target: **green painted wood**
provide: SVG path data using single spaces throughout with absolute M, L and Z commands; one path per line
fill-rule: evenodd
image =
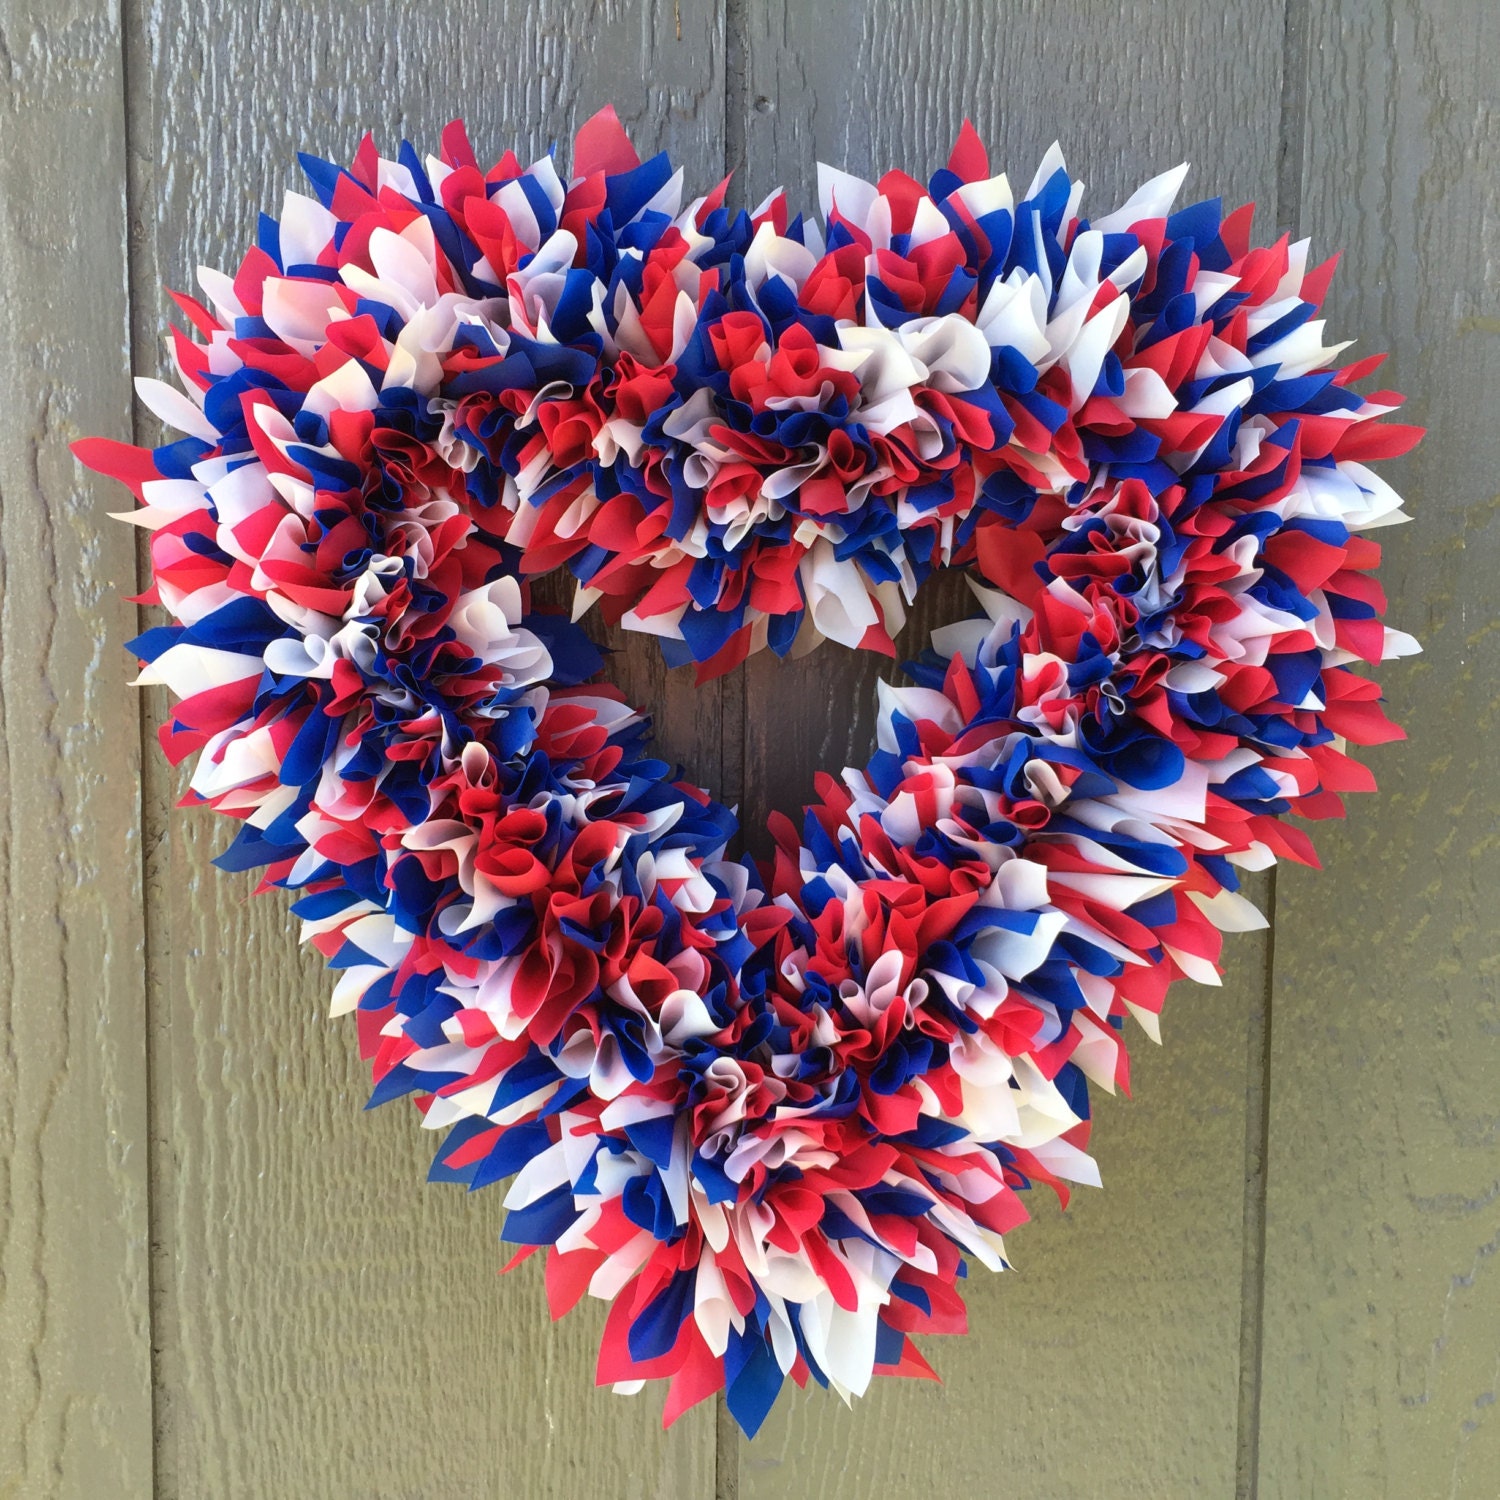
M 219 1496 L 423 1497 L 437 1495 L 701 1497 L 714 1485 L 714 1410 L 705 1406 L 662 1436 L 660 1391 L 624 1399 L 592 1385 L 603 1307 L 588 1304 L 555 1328 L 546 1316 L 540 1259 L 497 1282 L 501 1191 L 473 1194 L 424 1182 L 435 1141 L 401 1105 L 362 1115 L 368 1084 L 350 1023 L 325 1020 L 330 985 L 319 964 L 299 955 L 283 897 L 249 899 L 250 877 L 223 876 L 207 864 L 227 835 L 205 814 L 171 810 L 179 779 L 152 762 L 153 1128 L 157 1137 L 159 1492 L 166 1500 Z M 299 183 L 296 149 L 347 160 L 366 126 L 393 152 L 403 133 L 428 150 L 448 118 L 465 113 L 477 151 L 566 149 L 575 124 L 611 99 L 646 147 L 670 147 L 701 181 L 722 175 L 721 15 L 708 0 L 543 3 L 194 5 L 158 0 L 136 17 L 130 106 L 136 148 L 138 360 L 150 364 L 165 304 L 155 286 L 187 284 L 194 263 L 228 264 L 253 233 L 255 211 Z M 654 641 L 634 640 L 615 661 L 615 675 L 632 697 L 664 711 L 666 746 L 717 779 L 717 692 L 698 694 L 683 676 L 667 682 Z
M 147 1496 L 152 1478 L 148 1275 L 147 1092 L 142 945 L 137 718 L 121 643 L 133 633 L 134 546 L 127 528 L 99 524 L 119 496 L 75 467 L 67 443 L 88 433 L 129 437 L 121 36 L 114 6 L 92 0 L 8 0 L 0 9 L 0 377 L 6 412 L 0 428 L 0 1496 Z
M 1382 791 L 1351 809 L 1351 821 L 1318 830 L 1325 872 L 1290 871 L 1281 878 L 1273 1004 L 1260 1492 L 1265 1497 L 1494 1497 L 1500 1482 L 1500 989 L 1495 893 L 1500 886 L 1500 788 L 1491 751 L 1500 714 L 1500 640 L 1494 628 L 1500 535 L 1500 276 L 1495 249 L 1500 229 L 1500 13 L 1488 0 L 1352 5 L 1314 0 L 1307 10 L 1301 232 L 1345 252 L 1328 307 L 1331 328 L 1393 356 L 1377 381 L 1412 392 L 1412 416 L 1430 427 L 1425 445 L 1392 470 L 1416 523 L 1384 534 L 1393 621 L 1421 637 L 1427 654 L 1383 672 L 1393 715 L 1410 728 L 1410 743 L 1366 752 Z
M 1037 1222 L 1007 1239 L 1018 1273 L 970 1283 L 971 1338 L 925 1341 L 945 1386 L 882 1380 L 851 1412 L 820 1390 L 794 1397 L 738 1455 L 739 1494 L 749 1500 L 804 1494 L 1002 1493 L 1008 1497 L 1233 1495 L 1238 1475 L 1246 1166 L 1256 1167 L 1258 1109 L 1247 1105 L 1251 1068 L 1257 1081 L 1266 949 L 1256 938 L 1237 938 L 1223 990 L 1179 989 L 1168 1006 L 1161 1052 L 1136 1034 L 1135 1101 L 1102 1100 L 1095 1142 L 1107 1192 L 1082 1191 L 1065 1217 L 1038 1196 Z M 1111 206 L 1139 182 L 1186 156 L 1196 164 L 1189 188 L 1274 207 L 1278 160 L 1283 8 L 1247 0 L 1226 7 L 945 3 L 919 7 L 883 0 L 825 10 L 786 0 L 748 0 L 730 136 L 741 148 L 750 199 L 785 181 L 803 207 L 813 207 L 817 157 L 860 173 L 897 166 L 921 176 L 943 159 L 966 112 L 1021 189 L 1054 137 L 1089 187 L 1086 204 Z M 746 673 L 746 809 L 753 828 L 769 806 L 791 811 L 809 794 L 813 771 L 868 755 L 877 663 L 826 645 L 800 663 L 751 662 Z M 963 610 L 963 587 L 954 578 L 929 585 L 899 645 L 914 649 L 927 628 Z M 1259 1275 L 1253 1235 L 1248 1279 Z

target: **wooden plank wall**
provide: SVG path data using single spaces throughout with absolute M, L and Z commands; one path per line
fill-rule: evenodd
M 169 811 L 176 778 L 157 775 L 146 812 L 150 846 L 153 1173 L 158 1475 L 164 1496 L 423 1496 L 483 1489 L 506 1494 L 695 1495 L 713 1485 L 715 1413 L 700 1409 L 665 1437 L 651 1403 L 608 1399 L 591 1386 L 603 1305 L 553 1330 L 535 1267 L 497 1283 L 500 1197 L 423 1186 L 434 1143 L 407 1109 L 361 1113 L 369 1081 L 345 1027 L 329 1025 L 322 965 L 293 951 L 282 909 L 208 867 L 222 834 L 204 820 Z M 166 0 L 145 16 L 130 74 L 132 118 L 146 122 L 132 142 L 141 243 L 155 248 L 134 279 L 137 361 L 154 361 L 160 283 L 183 286 L 196 264 L 234 258 L 256 209 L 298 182 L 295 154 L 305 143 L 346 160 L 369 125 L 387 141 L 434 141 L 445 121 L 464 113 L 477 142 L 512 141 L 538 155 L 610 97 L 639 137 L 666 145 L 698 174 L 722 172 L 722 14 L 707 0 L 681 0 L 680 24 L 657 7 L 337 5 L 202 6 Z M 679 680 L 667 691 L 648 651 L 633 651 L 627 680 L 637 696 L 666 706 L 677 753 L 695 759 L 692 712 L 713 727 L 712 700 Z
M 1486 753 L 1496 715 L 1500 326 L 1500 17 L 1490 0 L 1007 0 L 467 0 L 421 8 L 390 0 L 0 0 L 0 361 L 9 418 L 0 434 L 0 1006 L 0 1496 L 629 1496 L 693 1500 L 940 1491 L 1013 1497 L 1490 1497 L 1500 1491 L 1500 1012 L 1497 1008 L 1500 787 Z M 703 184 L 733 166 L 741 201 L 784 181 L 810 204 L 815 161 L 926 172 L 967 112 L 1017 179 L 1059 138 L 1097 208 L 1184 156 L 1199 190 L 1260 203 L 1263 235 L 1288 227 L 1347 248 L 1332 325 L 1394 352 L 1392 373 L 1434 435 L 1398 472 L 1419 522 L 1387 542 L 1394 614 L 1429 650 L 1386 676 L 1412 743 L 1377 753 L 1383 793 L 1320 840 L 1329 872 L 1278 877 L 1274 935 L 1238 938 L 1224 988 L 1175 994 L 1161 1051 L 1140 1046 L 1133 1102 L 1104 1100 L 1096 1142 L 1107 1186 L 1014 1236 L 1019 1273 L 973 1284 L 971 1338 L 930 1344 L 944 1387 L 885 1382 L 851 1413 L 819 1392 L 791 1399 L 752 1446 L 709 1409 L 660 1434 L 656 1397 L 621 1400 L 590 1386 L 597 1307 L 550 1326 L 534 1264 L 497 1284 L 499 1197 L 424 1186 L 429 1142 L 399 1108 L 367 1114 L 352 1030 L 325 1022 L 327 982 L 296 950 L 283 905 L 208 867 L 222 836 L 203 817 L 172 812 L 179 780 L 141 747 L 164 705 L 125 689 L 134 555 L 110 494 L 71 466 L 64 445 L 83 432 L 150 435 L 131 410 L 126 365 L 155 370 L 167 285 L 230 259 L 295 178 L 294 151 L 347 156 L 365 127 L 424 146 L 462 113 L 479 148 L 543 148 L 610 99 L 646 147 L 667 146 Z M 769 808 L 795 809 L 817 769 L 864 753 L 878 664 L 829 647 L 798 665 L 759 660 L 704 692 L 658 666 L 650 642 L 619 641 L 618 676 L 656 714 L 667 753 L 743 808 L 753 849 Z M 926 590 L 906 641 L 963 609 L 959 579 Z
M 120 19 L 103 0 L 71 0 L 34 15 L 0 12 L 0 376 L 6 418 L 0 424 L 0 1495 L 147 1494 L 152 1472 L 146 1047 L 138 710 L 118 646 L 134 632 L 133 544 L 127 529 L 101 520 L 119 497 L 74 466 L 67 443 L 88 433 L 129 437 L 124 109 Z
M 1394 474 L 1417 519 L 1387 542 L 1386 586 L 1401 620 L 1423 639 L 1425 655 L 1387 678 L 1390 703 L 1412 741 L 1378 758 L 1381 800 L 1320 838 L 1325 872 L 1289 871 L 1278 890 L 1270 1076 L 1260 1468 L 1262 1494 L 1280 1500 L 1312 1495 L 1500 1495 L 1500 946 L 1495 899 L 1500 887 L 1500 780 L 1488 738 L 1500 719 L 1500 494 L 1500 255 L 1500 118 L 1496 115 L 1500 12 L 1490 0 L 1405 1 L 1367 8 L 1316 0 L 1307 9 L 1295 93 L 1303 100 L 1297 226 L 1347 254 L 1327 309 L 1335 328 L 1359 330 L 1366 348 L 1391 350 L 1390 382 L 1408 390 L 1430 437 Z

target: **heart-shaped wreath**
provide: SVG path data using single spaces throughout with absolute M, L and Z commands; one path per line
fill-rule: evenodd
M 567 181 L 552 158 L 480 168 L 460 124 L 443 132 L 441 158 L 382 160 L 367 137 L 348 170 L 304 157 L 316 199 L 290 194 L 233 276 L 201 271 L 206 302 L 175 298 L 202 341 L 172 334 L 182 390 L 141 379 L 143 401 L 185 437 L 149 451 L 91 439 L 78 455 L 135 491 L 155 573 L 145 598 L 173 618 L 133 642 L 143 675 L 178 697 L 161 739 L 173 763 L 198 752 L 189 795 L 242 823 L 221 864 L 303 892 L 294 909 L 338 976 L 333 1013 L 356 1011 L 379 1102 L 410 1094 L 441 1141 L 432 1176 L 479 1187 L 510 1177 L 505 1238 L 545 1257 L 554 1316 L 588 1293 L 610 1302 L 597 1378 L 627 1389 L 667 1376 L 666 1420 L 718 1390 L 753 1434 L 787 1376 L 859 1395 L 875 1374 L 931 1374 L 908 1335 L 964 1330 L 957 1280 L 971 1260 L 998 1271 L 1030 1182 L 1090 1181 L 1088 1084 L 1124 1083 L 1127 1012 L 1149 1033 L 1174 978 L 1214 983 L 1222 932 L 1263 925 L 1236 876 L 1313 850 L 1282 815 L 1332 816 L 1372 778 L 1343 749 L 1397 735 L 1359 665 L 1416 649 L 1379 621 L 1378 546 L 1357 533 L 1402 519 L 1399 498 L 1365 463 L 1409 448 L 1420 431 L 1379 421 L 1400 398 L 1350 389 L 1378 360 L 1337 368 L 1316 315 L 1332 266 L 1307 269 L 1305 244 L 1249 247 L 1250 211 L 1171 207 L 1185 171 L 1168 172 L 1092 223 L 1055 147 L 1018 203 L 969 126 L 927 187 L 897 171 L 872 184 L 821 168 L 822 229 L 773 196 L 752 213 L 724 207 L 725 184 L 687 206 L 664 154 L 643 163 L 608 110 L 582 128 Z M 567 563 L 589 602 L 709 677 L 759 649 L 804 650 L 823 638 L 889 652 L 913 593 L 934 567 L 970 566 L 983 613 L 935 632 L 904 688 L 882 688 L 877 748 L 865 768 L 821 777 L 801 831 L 779 817 L 769 866 L 726 857 L 735 816 L 646 754 L 647 721 L 597 678 L 602 659 L 574 623 L 530 606 L 526 580 Z

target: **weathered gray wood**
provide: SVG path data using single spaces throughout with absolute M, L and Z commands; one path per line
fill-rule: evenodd
M 1012 1237 L 1019 1274 L 971 1282 L 971 1338 L 927 1343 L 945 1387 L 884 1381 L 850 1414 L 820 1391 L 796 1398 L 739 1457 L 742 1496 L 895 1492 L 1003 1493 L 1008 1496 L 1233 1494 L 1236 1482 L 1243 1278 L 1259 1274 L 1256 1255 L 1242 1267 L 1247 1131 L 1247 1062 L 1255 1053 L 1266 967 L 1263 944 L 1240 938 L 1223 991 L 1182 990 L 1167 1009 L 1165 1053 L 1137 1043 L 1136 1103 L 1101 1102 L 1096 1146 L 1109 1193 L 1082 1196 L 1065 1218 L 1038 1202 L 1039 1223 Z M 860 173 L 899 166 L 921 177 L 944 159 L 963 115 L 972 116 L 998 162 L 1024 187 L 1047 144 L 1058 137 L 1096 206 L 1118 200 L 1144 178 L 1187 156 L 1195 163 L 1190 189 L 1275 207 L 1283 30 L 1282 6 L 1247 0 L 1226 7 L 951 3 L 917 6 L 882 0 L 827 10 L 784 0 L 749 0 L 739 104 L 749 198 L 785 181 L 802 207 L 813 207 L 817 157 Z M 757 827 L 769 806 L 791 811 L 809 794 L 813 771 L 869 754 L 876 661 L 826 646 L 801 663 L 752 662 L 746 672 L 746 821 Z M 917 650 L 927 628 L 964 608 L 957 579 L 930 584 L 899 645 Z
M 77 469 L 66 444 L 88 433 L 129 436 L 123 119 L 118 18 L 112 5 L 83 0 L 44 4 L 13 0 L 0 11 L 0 368 L 6 418 L 0 426 L 0 1495 L 145 1497 L 151 1488 L 151 1406 L 148 1277 L 146 1052 L 144 1038 L 137 717 L 120 644 L 133 633 L 134 551 L 129 532 L 102 519 L 115 494 Z
M 225 834 L 203 815 L 168 812 L 177 781 L 155 769 L 151 828 L 162 843 L 149 871 L 154 924 L 154 1128 L 158 1138 L 159 1467 L 162 1496 L 426 1496 L 436 1494 L 702 1496 L 713 1489 L 714 1416 L 706 1407 L 661 1437 L 659 1392 L 627 1400 L 592 1387 L 602 1308 L 582 1308 L 558 1328 L 547 1322 L 538 1260 L 498 1283 L 499 1191 L 474 1194 L 423 1183 L 434 1142 L 401 1107 L 360 1114 L 368 1087 L 351 1028 L 324 1020 L 329 984 L 316 963 L 299 959 L 283 899 L 246 900 L 250 882 L 208 868 Z M 721 16 L 709 0 L 430 5 L 289 3 L 201 8 L 163 0 L 140 15 L 131 104 L 144 223 L 136 283 L 151 325 L 160 314 L 154 284 L 185 285 L 195 262 L 229 263 L 253 232 L 254 212 L 297 181 L 296 149 L 346 160 L 367 125 L 392 149 L 404 133 L 427 150 L 448 118 L 464 113 L 480 153 L 513 145 L 538 153 L 610 100 L 646 147 L 668 146 L 704 182 L 722 175 Z M 654 641 L 628 644 L 614 671 L 631 696 L 665 709 L 665 745 L 707 779 L 718 776 L 715 696 L 663 678 Z
M 1411 392 L 1413 418 L 1430 426 L 1426 443 L 1392 473 L 1417 523 L 1383 535 L 1394 621 L 1420 635 L 1427 654 L 1383 673 L 1393 714 L 1410 729 L 1411 743 L 1368 752 L 1382 790 L 1318 836 L 1326 871 L 1281 876 L 1273 1015 L 1260 1492 L 1263 1496 L 1490 1497 L 1500 1491 L 1500 1155 L 1500 1005 L 1495 984 L 1500 806 L 1493 751 L 1500 698 L 1500 657 L 1495 630 L 1500 458 L 1500 268 L 1500 130 L 1496 65 L 1500 14 L 1487 0 L 1351 5 L 1317 0 L 1309 6 L 1301 232 L 1345 253 L 1328 307 L 1331 331 L 1393 354 L 1380 382 Z

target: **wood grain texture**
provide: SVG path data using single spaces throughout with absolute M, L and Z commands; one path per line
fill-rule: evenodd
M 771 1497 L 920 1492 L 1037 1497 L 1489 1497 L 1500 1491 L 1500 937 L 1500 789 L 1486 753 L 1500 703 L 1495 598 L 1500 458 L 1500 15 L 1489 0 L 1233 0 L 1228 4 L 1019 0 L 471 0 L 420 9 L 391 0 L 132 0 L 0 1 L 0 386 L 9 396 L 0 463 L 0 1497 L 289 1497 Z M 194 263 L 228 264 L 295 177 L 295 150 L 347 157 L 364 128 L 429 147 L 447 118 L 466 112 L 477 149 L 542 149 L 610 100 L 647 150 L 666 146 L 704 186 L 733 164 L 740 203 L 782 182 L 811 209 L 818 156 L 855 170 L 931 168 L 969 113 L 1019 186 L 1056 135 L 1097 207 L 1184 155 L 1200 192 L 1248 198 L 1346 256 L 1329 304 L 1332 327 L 1383 348 L 1432 436 L 1397 472 L 1419 524 L 1385 536 L 1394 619 L 1423 637 L 1428 655 L 1384 675 L 1413 743 L 1372 754 L 1383 792 L 1319 835 L 1327 871 L 1279 877 L 1270 1057 L 1261 1056 L 1272 943 L 1233 939 L 1225 988 L 1173 994 L 1163 1051 L 1137 1045 L 1134 1102 L 1099 1100 L 1096 1145 L 1107 1187 L 1013 1236 L 1017 1274 L 973 1281 L 970 1338 L 926 1343 L 944 1387 L 885 1381 L 851 1413 L 819 1391 L 792 1399 L 751 1447 L 704 1407 L 661 1436 L 658 1395 L 618 1399 L 591 1386 L 599 1307 L 550 1325 L 535 1263 L 498 1282 L 500 1195 L 424 1185 L 433 1142 L 399 1105 L 369 1114 L 351 1025 L 325 1021 L 328 979 L 297 947 L 284 902 L 208 866 L 228 836 L 205 814 L 172 812 L 180 780 L 137 745 L 166 705 L 127 689 L 131 535 L 101 519 L 121 498 L 74 467 L 65 443 L 87 432 L 129 437 L 127 361 L 150 372 L 167 306 L 157 286 L 189 284 Z M 613 677 L 657 715 L 663 754 L 742 809 L 756 850 L 768 809 L 796 810 L 817 770 L 863 759 L 873 735 L 874 680 L 894 667 L 829 645 L 796 664 L 763 657 L 705 690 L 662 668 L 654 642 L 611 633 Z M 910 649 L 966 606 L 960 578 L 930 582 L 899 645 Z M 1258 1216 L 1262 1062 L 1270 1066 L 1264 1286 Z
M 1265 984 L 1265 944 L 1241 937 L 1230 949 L 1230 971 L 1222 991 L 1181 989 L 1168 1009 L 1163 1053 L 1138 1038 L 1134 1103 L 1102 1100 L 1095 1144 L 1109 1193 L 1082 1195 L 1065 1217 L 1038 1201 L 1038 1223 L 1010 1238 L 1019 1273 L 971 1283 L 971 1338 L 927 1342 L 945 1387 L 882 1380 L 851 1413 L 819 1390 L 794 1398 L 739 1455 L 739 1494 L 753 1500 L 808 1492 L 845 1496 L 927 1489 L 1014 1497 L 1232 1495 L 1236 1487 L 1247 1123 L 1247 1077 Z M 750 0 L 745 17 L 740 127 L 750 199 L 783 181 L 811 208 L 818 157 L 862 173 L 897 165 L 922 177 L 945 157 L 961 119 L 969 114 L 1019 191 L 1054 137 L 1089 188 L 1084 204 L 1113 206 L 1139 182 L 1185 156 L 1195 163 L 1190 190 L 1275 203 L 1283 36 L 1282 7 L 1247 0 L 1225 7 L 1163 6 L 1129 0 L 1064 8 L 1039 4 L 946 3 L 919 7 L 879 0 L 826 12 L 786 0 Z M 792 811 L 808 794 L 814 769 L 864 761 L 872 741 L 873 680 L 891 667 L 826 645 L 800 663 L 751 662 L 746 672 L 746 811 L 752 829 L 770 806 Z M 963 585 L 954 578 L 929 583 L 898 646 L 914 652 L 930 627 L 963 611 Z
M 659 1392 L 625 1400 L 592 1386 L 602 1307 L 582 1308 L 555 1329 L 546 1318 L 539 1260 L 497 1283 L 501 1195 L 424 1184 L 435 1142 L 402 1107 L 360 1114 L 369 1087 L 350 1026 L 325 1020 L 329 982 L 316 963 L 299 957 L 284 897 L 248 901 L 249 877 L 223 877 L 207 864 L 227 835 L 203 814 L 168 812 L 177 781 L 156 771 L 151 823 L 162 841 L 152 865 L 154 1129 L 158 1143 L 159 1494 L 189 1500 L 210 1496 L 394 1497 L 497 1492 L 515 1500 L 578 1495 L 699 1497 L 713 1490 L 714 1411 L 705 1407 L 661 1436 Z M 297 179 L 296 149 L 347 160 L 367 125 L 392 152 L 403 133 L 427 150 L 448 118 L 464 113 L 480 154 L 514 145 L 538 154 L 611 99 L 646 148 L 669 147 L 701 181 L 722 175 L 723 104 L 719 11 L 706 1 L 575 3 L 193 5 L 162 0 L 135 17 L 131 100 L 140 242 L 136 281 L 148 328 L 161 316 L 156 284 L 184 285 L 194 264 L 236 261 L 262 205 L 273 210 Z M 635 640 L 614 665 L 629 694 L 665 710 L 665 746 L 712 779 L 717 742 L 716 697 L 664 679 L 654 641 Z
M 1494 895 L 1500 884 L 1500 792 L 1492 749 L 1500 718 L 1500 637 L 1496 631 L 1496 562 L 1500 550 L 1500 115 L 1500 13 L 1486 0 L 1352 5 L 1316 0 L 1309 7 L 1301 232 L 1345 252 L 1328 307 L 1331 331 L 1393 355 L 1378 381 L 1412 392 L 1412 418 L 1429 425 L 1427 442 L 1389 476 L 1408 498 L 1415 525 L 1383 534 L 1393 621 L 1421 637 L 1426 655 L 1383 672 L 1393 716 L 1409 728 L 1411 742 L 1366 753 L 1382 787 L 1342 824 L 1318 831 L 1325 872 L 1292 871 L 1282 878 L 1273 1011 L 1260 1494 L 1267 1497 L 1493 1497 L 1500 1487 L 1500 1046 L 1500 935 Z
M 132 633 L 133 547 L 128 530 L 102 521 L 112 488 L 77 469 L 66 444 L 90 432 L 128 436 L 123 122 L 118 18 L 107 3 L 47 3 L 0 6 L 0 385 L 7 398 L 0 438 L 0 1496 L 147 1496 L 152 1479 L 147 1220 L 147 1094 L 141 913 L 138 725 L 121 644 Z

